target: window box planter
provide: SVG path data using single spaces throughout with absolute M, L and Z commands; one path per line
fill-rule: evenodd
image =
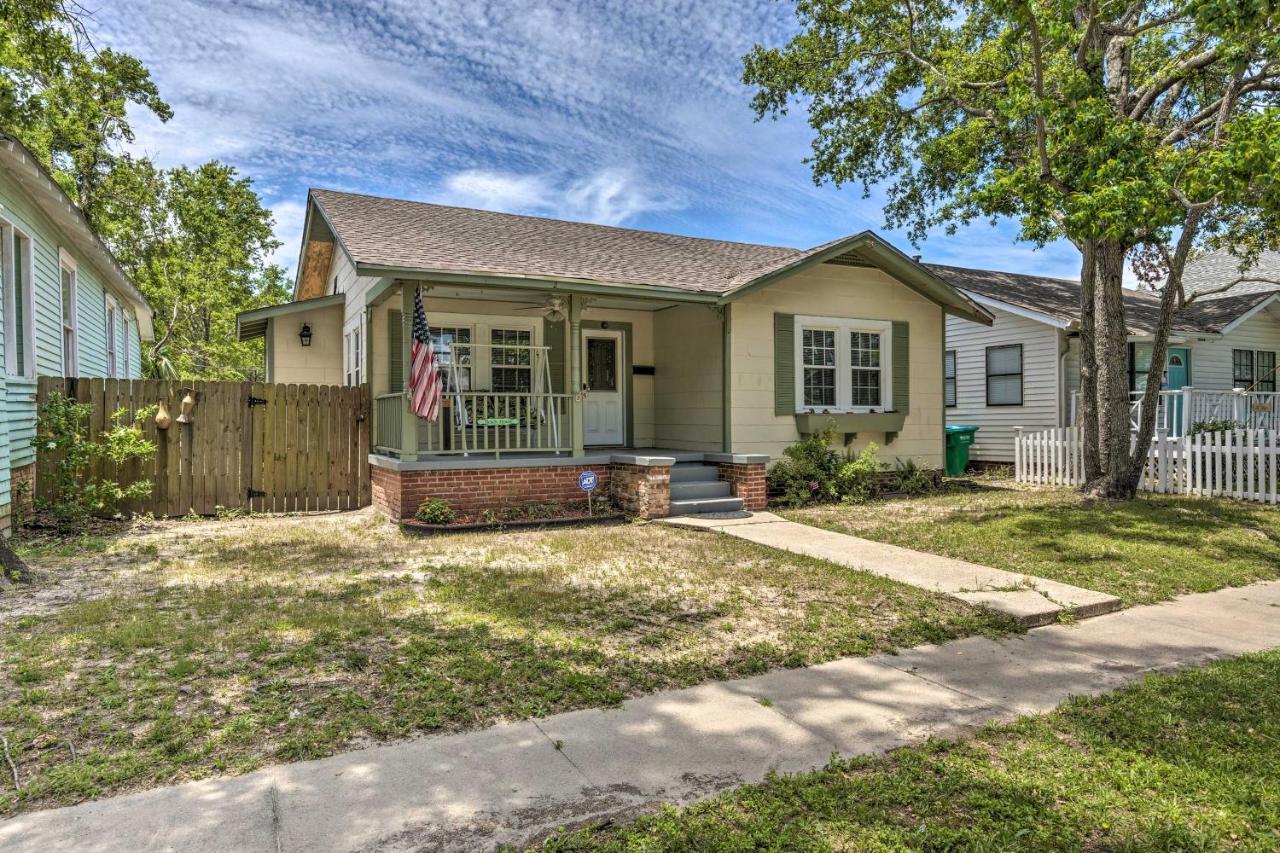
M 804 413 L 795 415 L 797 429 L 803 436 L 818 433 L 833 421 L 838 433 L 876 432 L 896 433 L 901 431 L 906 418 L 906 412 L 889 411 L 872 413 Z

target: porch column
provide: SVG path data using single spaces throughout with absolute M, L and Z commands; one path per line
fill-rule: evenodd
M 582 390 L 583 380 L 581 318 L 583 307 L 583 297 L 575 294 L 569 294 L 569 321 L 567 325 L 569 332 L 569 356 L 570 374 L 569 391 L 572 395 L 571 400 L 571 422 L 573 449 L 573 456 L 580 457 L 585 455 L 583 420 L 583 407 Z
M 412 331 L 415 289 L 407 283 L 401 283 L 402 309 L 401 362 L 405 378 L 401 411 L 402 420 L 400 458 L 407 461 L 415 461 L 418 457 L 418 419 L 409 406 L 408 375 L 411 363 Z

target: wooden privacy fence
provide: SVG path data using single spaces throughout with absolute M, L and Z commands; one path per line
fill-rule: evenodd
M 119 470 L 96 472 L 111 475 L 123 484 L 146 478 L 154 484 L 150 497 L 126 505 L 122 510 L 163 516 L 212 515 L 220 509 L 264 512 L 329 511 L 359 508 L 370 504 L 368 404 L 366 386 L 275 385 L 229 381 L 181 381 L 40 377 L 37 393 L 40 405 L 57 391 L 91 406 L 88 430 L 95 437 L 110 425 L 112 413 L 122 409 L 131 416 L 140 409 L 162 403 L 173 421 L 162 431 L 152 416 L 141 423 L 145 437 L 157 444 L 155 458 Z M 37 497 L 48 497 L 54 481 L 47 471 L 53 460 L 42 455 L 37 468 Z M 187 423 L 179 423 L 183 400 L 189 395 L 195 403 Z
M 1142 490 L 1156 493 L 1219 496 L 1270 504 L 1280 503 L 1280 431 L 1263 429 L 1240 429 L 1214 432 L 1203 432 L 1187 437 L 1153 436 L 1139 486 Z M 1078 428 L 1063 428 L 1023 434 L 1020 429 L 1015 431 L 1015 480 L 1041 485 L 1081 485 L 1084 481 L 1082 431 Z

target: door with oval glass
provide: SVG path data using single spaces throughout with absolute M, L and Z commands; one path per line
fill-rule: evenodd
M 610 445 L 622 445 L 625 441 L 625 377 L 622 370 L 623 352 L 622 330 L 592 330 L 582 332 L 583 390 L 585 394 L 582 407 L 584 444 L 597 446 Z

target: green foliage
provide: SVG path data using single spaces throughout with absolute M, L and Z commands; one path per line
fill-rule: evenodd
M 768 471 L 768 489 L 783 506 L 800 506 L 811 503 L 831 502 L 840 498 L 836 482 L 841 466 L 841 456 L 832 446 L 836 433 L 834 423 L 830 423 L 819 432 L 812 434 L 785 449 L 782 458 L 773 464 Z
M 925 494 L 935 489 L 935 480 L 932 472 L 928 469 L 921 467 L 915 459 L 900 459 L 895 462 L 894 478 L 895 490 L 904 494 L 913 496 Z
M 124 486 L 110 477 L 93 473 L 101 462 L 118 467 L 150 458 L 156 451 L 156 444 L 144 438 L 139 424 L 154 413 L 154 409 L 140 409 L 131 420 L 124 409 L 112 413 L 110 426 L 96 437 L 86 435 L 91 406 L 54 392 L 39 410 L 33 444 L 40 456 L 52 457 L 53 496 L 39 502 L 39 509 L 51 514 L 61 528 L 70 529 L 95 515 L 111 515 L 121 502 L 144 497 L 151 493 L 152 483 L 148 480 L 137 480 Z
M 1244 428 L 1244 425 L 1237 421 L 1232 419 L 1207 419 L 1209 420 L 1198 421 L 1193 424 L 1188 433 L 1188 437 L 1204 433 L 1231 431 Z
M 234 326 L 236 313 L 289 300 L 290 290 L 284 271 L 265 260 L 280 245 L 273 235 L 273 220 L 247 178 L 240 177 L 232 167 L 214 161 L 195 168 L 158 169 L 148 160 L 123 157 L 107 180 L 108 194 L 102 205 L 101 232 L 122 265 L 146 295 L 155 312 L 156 340 L 144 355 L 147 374 L 161 378 L 196 377 L 223 379 L 260 378 L 264 364 L 261 341 L 239 342 Z
M 423 501 L 419 506 L 414 517 L 419 521 L 431 524 L 450 524 L 456 519 L 456 513 L 445 500 L 435 497 L 431 497 Z
M 880 488 L 883 465 L 878 458 L 878 447 L 874 442 L 868 444 L 863 450 L 855 454 L 847 454 L 844 462 L 837 473 L 836 488 L 843 503 L 850 504 L 863 503 L 876 495 Z

